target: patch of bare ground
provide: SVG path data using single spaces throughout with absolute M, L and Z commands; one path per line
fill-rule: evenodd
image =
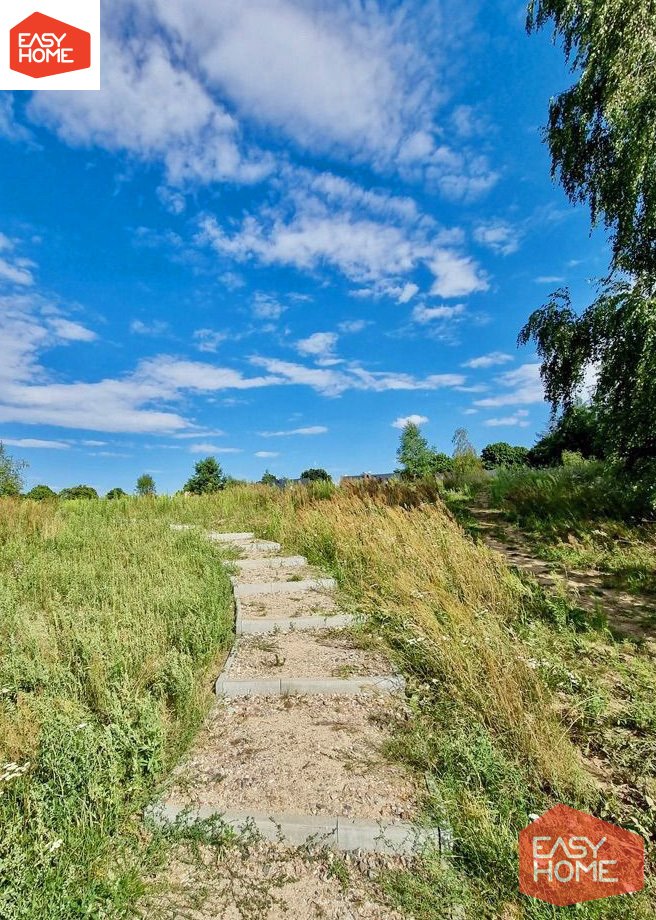
M 294 594 L 285 594 L 257 595 L 240 599 L 243 619 L 253 619 L 261 617 L 272 619 L 279 619 L 314 616 L 327 616 L 336 615 L 342 612 L 331 593 L 325 591 L 312 589 Z
M 564 591 L 577 606 L 593 614 L 601 611 L 606 617 L 609 627 L 615 632 L 636 640 L 656 642 L 656 605 L 647 597 L 629 593 L 606 585 L 607 576 L 595 570 L 582 571 L 569 569 L 560 563 L 548 562 L 535 555 L 527 538 L 517 526 L 504 520 L 501 512 L 495 509 L 481 508 L 472 508 L 482 539 L 488 547 L 502 554 L 510 564 L 532 576 L 537 582 L 547 588 L 557 588 Z
M 304 697 L 260 697 L 217 703 L 186 762 L 173 773 L 176 784 L 167 798 L 172 804 L 275 813 L 410 819 L 417 803 L 419 793 L 411 777 L 400 767 L 385 759 L 384 750 L 395 721 L 408 718 L 402 700 L 388 696 L 356 697 L 320 696 Z
M 163 876 L 151 880 L 152 892 L 142 907 L 141 916 L 146 920 L 285 920 L 402 920 L 402 915 L 386 903 L 374 880 L 379 871 L 392 868 L 408 868 L 408 860 L 402 857 L 383 857 L 372 854 L 338 856 L 334 853 L 308 848 L 291 848 L 278 844 L 258 842 L 248 846 L 230 845 L 221 847 L 180 845 L 175 850 Z
M 248 584 L 278 582 L 290 582 L 313 579 L 324 576 L 317 568 L 308 565 L 301 567 L 278 567 L 274 568 L 264 566 L 256 568 L 249 568 L 236 572 L 233 576 L 233 582 L 237 584 Z
M 342 678 L 387 675 L 394 671 L 385 654 L 375 648 L 359 648 L 350 630 L 339 630 L 327 635 L 323 633 L 309 635 L 301 632 L 267 636 L 243 637 L 240 641 L 236 655 L 231 664 L 226 678 L 232 680 L 259 678 L 320 678 L 327 677 Z

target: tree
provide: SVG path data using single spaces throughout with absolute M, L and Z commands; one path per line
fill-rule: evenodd
M 322 468 L 311 468 L 302 472 L 300 478 L 302 480 L 311 482 L 318 481 L 324 481 L 331 482 L 332 480 L 330 475 Z
M 59 498 L 64 500 L 83 499 L 87 500 L 98 499 L 98 493 L 94 488 L 87 485 L 79 485 L 74 487 L 66 488 L 60 491 Z
M 262 477 L 260 482 L 265 485 L 274 486 L 277 484 L 277 479 L 275 475 L 270 472 L 271 471 L 266 470 Z
M 127 494 L 121 487 L 117 487 L 107 491 L 106 498 L 110 500 L 118 499 L 126 496 Z
M 196 494 L 208 494 L 217 492 L 225 488 L 226 484 L 226 479 L 218 462 L 212 455 L 196 462 L 194 473 L 187 482 L 184 487 L 184 491 Z
M 546 134 L 552 161 L 552 175 L 559 174 L 564 189 L 572 202 L 588 201 L 593 224 L 601 220 L 611 233 L 614 266 L 635 275 L 645 272 L 653 278 L 656 271 L 656 40 L 656 5 L 650 0 L 530 0 L 526 27 L 531 33 L 553 20 L 555 38 L 562 38 L 565 55 L 577 77 L 575 84 L 551 100 Z
M 57 494 L 47 485 L 40 484 L 40 485 L 35 486 L 24 496 L 28 499 L 36 501 L 42 501 L 53 500 L 57 498 Z
M 156 495 L 156 486 L 153 477 L 147 473 L 143 473 L 137 480 L 135 491 L 138 496 L 143 497 L 152 497 Z
M 562 461 L 563 452 L 577 452 L 585 459 L 603 459 L 605 455 L 605 448 L 599 434 L 599 423 L 595 406 L 578 403 L 571 406 L 553 420 L 548 430 L 529 451 L 528 461 L 531 466 L 540 467 L 558 466 Z
M 452 440 L 454 447 L 452 465 L 452 476 L 454 484 L 459 487 L 470 486 L 479 481 L 482 477 L 483 466 L 474 446 L 469 439 L 468 433 L 465 428 L 459 427 L 454 433 Z
M 2 442 L 0 440 L 0 496 L 18 496 L 23 485 L 22 472 L 27 466 L 27 462 L 17 460 L 8 454 Z
M 529 449 L 521 446 L 513 446 L 506 442 L 495 442 L 484 447 L 481 453 L 481 460 L 485 469 L 494 469 L 500 467 L 512 467 L 528 465 Z
M 576 403 L 588 368 L 595 366 L 597 374 L 592 400 L 601 441 L 608 455 L 622 461 L 631 470 L 640 462 L 656 458 L 656 425 L 653 420 L 656 401 L 656 292 L 649 293 L 640 282 L 621 281 L 607 286 L 604 292 L 580 317 L 574 313 L 567 291 L 557 292 L 547 304 L 533 313 L 520 333 L 519 343 L 535 342 L 541 360 L 541 374 L 545 387 L 545 395 L 551 404 L 553 418 L 561 410 L 567 414 Z
M 434 462 L 435 452 L 430 448 L 426 439 L 421 433 L 418 425 L 413 422 L 408 422 L 402 430 L 400 442 L 397 452 L 397 459 L 403 467 L 402 474 L 404 478 L 411 479 L 422 478 L 434 472 Z

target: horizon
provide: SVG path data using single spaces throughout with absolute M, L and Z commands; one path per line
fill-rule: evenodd
M 288 0 L 208 9 L 198 0 L 137 8 L 122 0 L 104 18 L 100 92 L 1 92 L 0 97 L 0 190 L 4 205 L 0 228 L 0 438 L 13 456 L 28 461 L 25 490 L 43 482 L 57 491 L 84 482 L 103 494 L 116 486 L 132 492 L 138 475 L 150 472 L 162 494 L 179 490 L 200 457 L 214 454 L 228 475 L 257 481 L 267 469 L 279 477 L 296 478 L 305 467 L 324 467 L 334 479 L 368 470 L 395 470 L 401 422 L 415 418 L 428 442 L 448 454 L 454 429 L 465 426 L 477 450 L 496 440 L 530 447 L 549 422 L 535 350 L 515 347 L 519 328 L 556 288 L 567 284 L 578 309 L 593 299 L 593 280 L 605 274 L 610 251 L 601 229 L 590 233 L 588 207 L 573 207 L 550 177 L 549 155 L 540 135 L 551 97 L 574 81 L 547 32 L 526 36 L 523 9 L 515 3 L 420 3 L 320 6 Z M 194 28 L 201 10 L 206 24 L 201 37 Z

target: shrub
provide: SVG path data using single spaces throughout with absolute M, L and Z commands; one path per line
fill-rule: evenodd
M 97 492 L 94 488 L 87 485 L 79 485 L 74 487 L 66 488 L 60 491 L 59 498 L 66 500 L 77 499 L 98 499 L 99 497 Z
M 209 456 L 196 463 L 194 473 L 187 482 L 184 487 L 184 491 L 190 492 L 198 495 L 218 492 L 225 488 L 227 482 L 220 465 L 214 456 Z
M 489 470 L 501 467 L 527 466 L 529 450 L 521 446 L 513 446 L 506 442 L 496 442 L 486 446 L 481 453 L 481 460 L 485 469 Z
M 57 493 L 52 490 L 49 486 L 41 484 L 34 487 L 26 494 L 25 498 L 37 501 L 42 501 L 57 499 Z
M 311 468 L 302 472 L 300 477 L 302 481 L 313 482 L 322 481 L 331 482 L 332 480 L 329 474 L 323 468 Z
M 275 486 L 277 482 L 276 476 L 269 471 L 267 469 L 261 478 L 260 483 L 266 485 Z
M 124 490 L 118 487 L 112 489 L 107 493 L 106 498 L 110 500 L 118 499 L 126 496 L 128 494 Z

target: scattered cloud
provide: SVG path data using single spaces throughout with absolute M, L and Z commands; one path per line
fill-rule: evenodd
M 502 220 L 498 219 L 479 223 L 474 230 L 474 238 L 476 242 L 490 249 L 497 254 L 506 256 L 516 252 L 519 248 L 522 234 L 520 229 Z
M 149 324 L 137 319 L 132 321 L 130 325 L 130 331 L 135 334 L 158 337 L 166 334 L 169 330 L 169 326 L 168 322 L 153 320 Z
M 196 454 L 200 453 L 209 454 L 228 454 L 243 453 L 242 449 L 231 447 L 219 447 L 210 443 L 197 443 L 189 446 L 189 452 Z
M 289 430 L 269 431 L 258 432 L 261 437 L 275 437 L 300 436 L 309 436 L 323 434 L 327 433 L 329 429 L 324 426 L 310 426 L 306 427 L 302 427 Z
M 200 352 L 211 353 L 216 353 L 220 344 L 221 344 L 229 338 L 228 333 L 215 331 L 215 330 L 206 328 L 197 330 L 193 334 L 193 338 L 196 343 L 196 347 Z
M 513 360 L 512 356 L 506 353 L 495 351 L 469 360 L 460 365 L 463 367 L 475 369 L 487 368 L 507 363 Z
M 421 425 L 426 423 L 430 420 L 425 416 L 417 414 L 413 414 L 405 417 L 399 417 L 392 423 L 392 427 L 399 429 L 404 429 L 409 424 Z
M 540 363 L 526 363 L 516 369 L 497 376 L 495 382 L 499 389 L 496 395 L 476 401 L 476 405 L 482 407 L 493 407 L 519 405 L 525 405 L 544 402 L 544 388 L 540 376 Z
M 259 319 L 278 319 L 287 308 L 283 305 L 274 297 L 263 292 L 256 292 L 253 299 L 253 315 Z
M 463 414 L 471 416 L 471 415 L 478 414 L 478 410 L 473 408 L 469 408 L 465 409 Z
M 557 284 L 564 283 L 566 279 L 562 276 L 539 276 L 534 279 L 536 284 Z
M 270 451 L 258 451 L 253 455 L 259 458 L 274 458 L 280 456 L 280 452 Z
M 351 320 L 340 322 L 337 327 L 341 333 L 346 334 L 357 333 L 363 330 L 369 323 L 368 321 L 362 319 L 358 320 Z
M 70 444 L 63 441 L 53 440 L 45 440 L 25 438 L 16 439 L 10 438 L 0 437 L 0 442 L 9 446 L 30 449 L 44 449 L 65 450 L 70 449 Z
M 435 277 L 435 281 L 432 286 L 431 293 L 445 299 L 466 296 L 481 291 L 489 290 L 489 284 L 485 276 L 471 257 L 461 255 L 453 251 L 447 250 L 440 250 L 428 265 Z
M 528 414 L 529 414 L 527 410 L 517 410 L 513 415 L 497 418 L 490 418 L 484 421 L 483 425 L 487 427 L 509 427 L 513 426 L 524 427 L 528 427 L 530 423 L 527 419 Z
M 426 324 L 438 320 L 449 320 L 462 315 L 466 312 L 466 306 L 463 304 L 458 304 L 451 306 L 428 307 L 422 304 L 415 307 L 412 313 L 412 320 L 420 324 Z
M 324 366 L 329 366 L 340 363 L 340 359 L 336 357 L 335 350 L 338 339 L 338 334 L 330 332 L 317 332 L 304 339 L 297 342 L 296 347 L 299 354 L 313 358 L 317 364 Z

